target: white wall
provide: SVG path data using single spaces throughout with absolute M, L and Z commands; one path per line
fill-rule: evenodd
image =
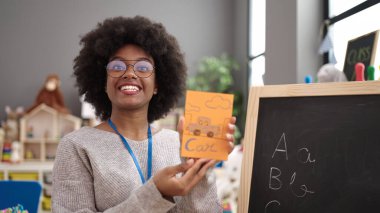
M 321 25 L 323 18 L 323 8 L 322 1 L 318 0 L 298 0 L 297 5 L 297 61 L 297 83 L 303 83 L 306 75 L 311 75 L 315 77 L 319 69 L 322 65 L 323 61 L 323 57 L 318 52 L 319 46 L 322 39 L 318 36 L 322 36 L 320 30 Z
M 267 20 L 266 41 L 266 73 L 264 76 L 264 84 L 279 84 L 300 83 L 304 83 L 304 77 L 309 74 L 315 76 L 322 63 L 322 57 L 317 53 L 320 41 L 319 34 L 319 28 L 322 21 L 322 1 L 318 0 L 267 0 L 267 7 L 266 16 Z

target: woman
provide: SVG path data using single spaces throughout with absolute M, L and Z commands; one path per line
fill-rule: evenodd
M 165 129 L 157 129 L 149 125 L 154 121 L 161 118 L 173 108 L 185 89 L 186 69 L 183 56 L 175 38 L 169 34 L 161 24 L 152 22 L 144 17 L 137 16 L 133 18 L 119 17 L 105 20 L 81 39 L 82 49 L 74 62 L 74 72 L 81 95 L 85 95 L 86 101 L 94 105 L 97 115 L 104 121 L 94 128 L 86 127 L 65 136 L 59 144 L 53 172 L 53 212 L 222 212 L 216 193 L 215 182 L 207 177 L 207 170 L 215 165 L 215 161 L 206 159 L 181 159 L 179 154 L 180 146 L 179 136 L 177 132 Z M 232 147 L 235 118 L 231 118 L 230 133 L 226 135 Z M 179 132 L 183 127 L 183 121 L 179 121 Z

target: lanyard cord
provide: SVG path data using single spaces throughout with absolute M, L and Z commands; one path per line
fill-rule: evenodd
M 141 180 L 143 184 L 148 180 L 150 179 L 152 171 L 152 137 L 150 125 L 148 125 L 148 150 L 147 169 L 147 177 L 146 181 L 145 179 L 140 166 L 137 159 L 132 150 L 126 139 L 120 134 L 115 125 L 111 120 L 112 119 L 108 119 L 108 123 L 119 136 L 123 142 L 126 148 L 130 154 L 134 162 L 140 176 Z

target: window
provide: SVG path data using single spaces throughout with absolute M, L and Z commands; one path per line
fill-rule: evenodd
M 335 17 L 363 3 L 372 6 L 368 6 L 363 10 L 333 23 L 329 26 L 329 32 L 331 36 L 334 50 L 335 57 L 337 61 L 336 67 L 342 71 L 345 58 L 347 44 L 349 40 L 353 39 L 360 36 L 380 29 L 380 23 L 379 19 L 380 9 L 380 5 L 377 0 L 326 0 L 325 5 L 329 7 L 328 15 L 330 18 Z M 266 15 L 266 0 L 249 0 L 249 28 L 248 32 L 249 42 L 249 86 L 263 85 L 263 76 L 265 73 L 265 53 L 266 49 L 265 45 Z
M 331 34 L 334 52 L 337 62 L 336 66 L 339 70 L 343 70 L 343 65 L 344 65 L 347 43 L 350 40 L 360 36 L 380 29 L 379 15 L 380 13 L 380 4 L 376 3 L 376 4 L 365 9 L 348 17 L 341 20 L 333 24 L 329 29 Z M 343 5 L 341 0 L 329 0 L 329 17 L 333 17 L 338 15 L 366 1 L 362 0 L 345 0 Z
M 249 80 L 249 86 L 263 85 L 263 76 L 265 72 L 265 45 L 266 15 L 266 8 L 265 0 L 250 0 L 249 3 L 249 55 L 250 61 L 249 65 L 250 69 Z

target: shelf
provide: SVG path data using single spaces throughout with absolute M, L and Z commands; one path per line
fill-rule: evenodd
M 33 162 L 24 162 L 16 164 L 6 163 L 0 163 L 0 180 L 36 180 L 41 184 L 42 188 L 40 203 L 39 208 L 39 213 L 44 213 L 51 212 L 49 208 L 51 207 L 51 200 L 50 195 L 51 197 L 52 177 L 52 171 L 54 163 L 52 162 L 44 162 L 37 161 Z
M 40 139 L 28 138 L 24 140 L 24 143 L 41 143 L 41 140 L 43 139 Z
M 25 138 L 23 139 L 24 143 L 43 143 L 41 142 L 46 143 L 59 143 L 59 142 L 61 138 Z
M 53 167 L 54 162 L 23 162 L 21 163 L 14 164 L 10 163 L 0 163 L 0 171 L 6 170 L 17 171 L 37 171 L 35 170 L 42 171 L 51 171 Z
M 42 185 L 42 190 L 39 208 L 39 213 L 50 212 L 51 202 L 52 181 L 51 180 L 53 165 L 59 141 L 64 135 L 72 131 L 80 128 L 81 123 L 81 119 L 72 115 L 59 113 L 58 111 L 44 104 L 41 104 L 20 118 L 20 138 L 21 150 L 20 148 L 21 163 L 16 164 L 6 163 L 0 163 L 0 179 L 9 180 L 37 180 Z
M 57 140 L 50 139 L 52 140 L 46 140 L 45 143 L 48 144 L 58 144 L 60 139 L 55 139 Z

